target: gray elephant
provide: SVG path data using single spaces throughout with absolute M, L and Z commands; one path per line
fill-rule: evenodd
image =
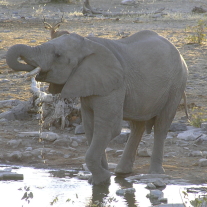
M 106 39 L 95 37 L 84 37 L 74 34 L 64 35 L 41 45 L 35 47 L 19 44 L 12 46 L 8 51 L 6 59 L 9 67 L 17 71 L 30 71 L 39 66 L 41 70 L 40 74 L 35 78 L 39 81 L 51 83 L 49 90 L 52 93 L 60 93 L 63 98 L 81 97 L 81 110 L 86 136 L 90 145 L 86 153 L 85 160 L 88 168 L 92 174 L 91 183 L 95 185 L 109 183 L 111 174 L 109 173 L 105 150 L 111 140 L 115 137 L 120 134 L 122 119 L 130 121 L 131 133 L 121 158 L 115 170 L 116 175 L 130 174 L 132 170 L 137 148 L 147 125 L 148 133 L 154 125 L 154 141 L 153 152 L 151 158 L 150 173 L 165 173 L 162 165 L 163 159 L 164 141 L 181 99 L 186 85 L 188 70 L 184 60 L 174 45 L 164 38 L 152 31 L 144 30 L 124 39 L 114 40 Z M 26 65 L 17 61 L 18 56 L 26 62 Z

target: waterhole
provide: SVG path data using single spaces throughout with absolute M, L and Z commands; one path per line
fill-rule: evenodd
M 71 206 L 78 207 L 97 207 L 95 206 L 110 207 L 116 206 L 123 207 L 149 207 L 154 205 L 147 196 L 150 192 L 150 190 L 146 189 L 146 184 L 128 182 L 128 181 L 122 178 L 117 178 L 112 175 L 110 186 L 92 186 L 85 180 L 81 180 L 76 177 L 79 171 L 75 170 L 66 170 L 37 169 L 26 167 L 12 167 L 12 172 L 20 173 L 24 175 L 24 179 L 20 181 L 0 181 L 0 207 L 23 207 L 27 206 L 32 207 L 50 207 L 48 206 L 65 207 Z M 182 192 L 189 188 L 194 186 L 192 185 L 168 185 L 162 191 L 166 199 L 168 204 L 181 204 L 184 202 Z M 126 189 L 129 188 L 134 188 L 136 192 L 128 193 L 121 195 L 117 195 L 117 191 L 120 189 Z M 192 199 L 196 196 L 191 193 L 188 199 Z M 1 166 L 1 169 L 8 169 L 10 166 Z

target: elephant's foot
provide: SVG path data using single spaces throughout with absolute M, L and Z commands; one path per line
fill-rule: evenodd
M 149 172 L 151 174 L 165 174 L 165 171 L 163 167 L 161 166 L 151 166 Z
M 88 181 L 90 184 L 95 185 L 108 185 L 110 184 L 110 180 L 111 174 L 109 171 L 106 170 L 102 173 L 100 173 L 95 175 L 95 174 L 90 177 Z
M 125 166 L 121 165 L 117 165 L 116 169 L 115 170 L 116 175 L 121 177 L 125 177 L 132 173 L 132 167 L 130 166 L 123 165 Z

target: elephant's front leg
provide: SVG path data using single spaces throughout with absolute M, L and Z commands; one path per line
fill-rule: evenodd
M 90 104 L 88 103 L 90 99 L 84 98 L 86 99 L 81 99 L 81 105 L 82 105 L 81 109 L 82 119 L 84 127 L 85 134 L 88 142 L 89 147 L 90 146 L 92 141 L 94 128 L 94 114 L 90 107 Z M 106 153 L 103 153 L 102 159 L 101 160 L 101 164 L 104 169 L 108 170 L 108 164 L 107 160 Z M 91 182 L 90 180 L 89 182 Z
M 107 161 L 105 155 L 105 150 L 112 138 L 120 134 L 121 130 L 121 123 L 123 115 L 123 101 L 117 100 L 112 99 L 114 98 L 108 97 L 93 97 L 93 107 L 94 119 L 93 136 L 89 148 L 86 153 L 86 157 L 85 158 L 88 169 L 92 172 L 92 184 L 96 185 L 101 184 L 109 183 L 111 175 L 107 168 Z
M 128 174 L 132 172 L 133 164 L 135 159 L 137 148 L 140 142 L 145 129 L 145 122 L 143 121 L 130 121 L 131 134 L 128 140 L 122 156 L 120 161 L 117 166 L 115 170 L 115 172 L 117 175 L 122 174 L 120 175 L 127 174 Z

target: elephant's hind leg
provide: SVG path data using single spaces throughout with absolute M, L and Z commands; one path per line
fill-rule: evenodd
M 122 156 L 120 161 L 117 166 L 115 170 L 115 172 L 117 175 L 122 174 L 127 174 L 132 172 L 133 164 L 135 159 L 136 153 L 137 148 L 141 140 L 143 134 L 145 130 L 145 122 L 143 121 L 131 121 L 130 124 L 131 132 L 130 136 L 128 140 Z
M 176 112 L 177 107 L 176 102 L 173 106 L 172 104 L 173 100 L 169 100 L 162 112 L 155 118 L 154 129 L 154 143 L 153 148 L 149 173 L 154 174 L 161 174 L 165 173 L 163 166 L 162 168 L 164 149 L 164 142 L 166 138 L 169 128 L 172 122 Z M 177 101 L 177 103 L 178 105 L 181 98 L 181 97 L 173 99 Z

